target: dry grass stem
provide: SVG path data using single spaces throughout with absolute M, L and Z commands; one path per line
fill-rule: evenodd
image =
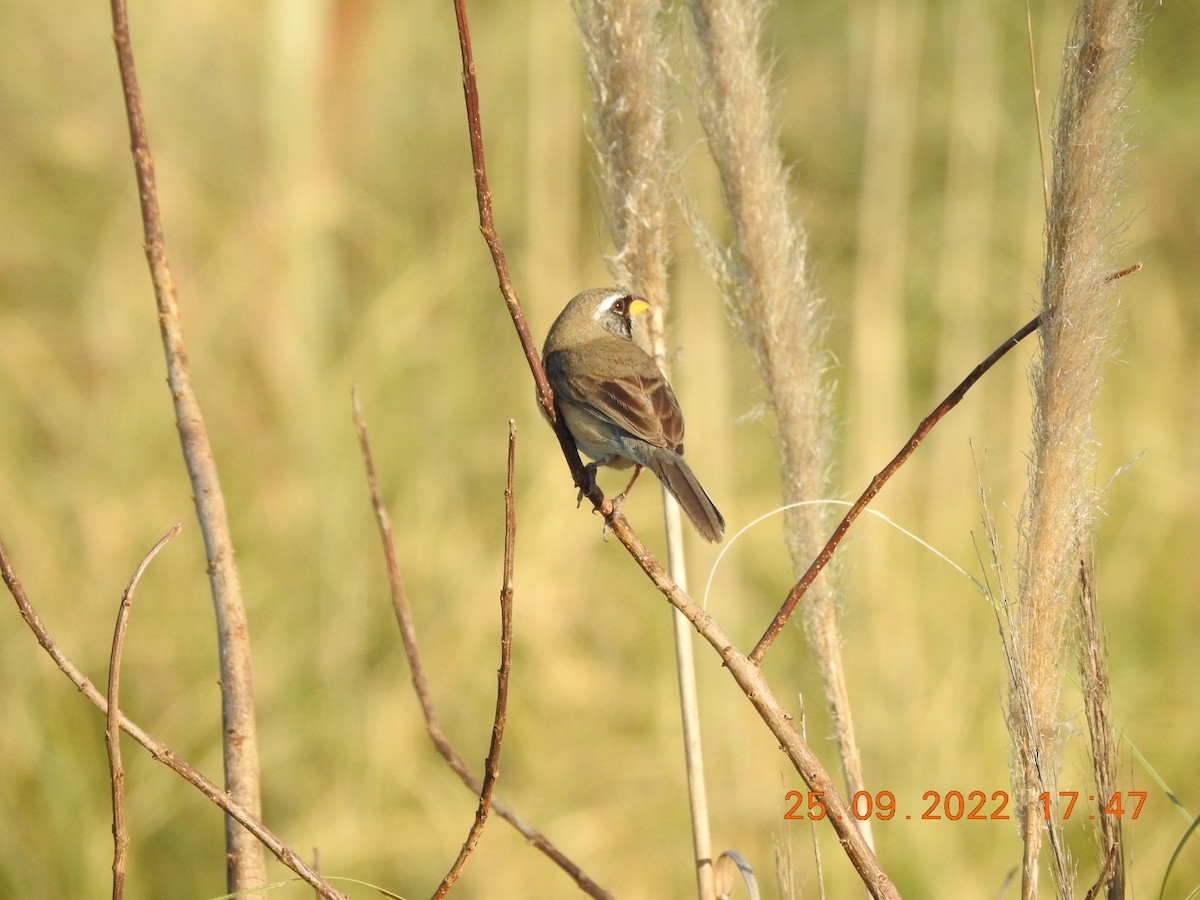
M 399 566 L 390 520 L 379 488 L 366 426 L 356 388 L 352 393 L 353 417 L 373 507 L 383 548 L 392 601 L 408 663 L 412 685 L 421 709 L 426 731 L 433 746 L 464 784 L 482 798 L 484 794 L 484 784 L 449 741 L 441 727 L 435 708 L 418 645 L 415 627 Z M 493 797 L 489 805 L 528 841 L 568 874 L 585 893 L 594 898 L 607 898 L 611 896 L 592 880 L 540 832 L 524 822 L 512 808 Z M 506 586 L 509 584 L 506 561 Z M 506 615 L 502 610 L 502 626 Z
M 156 299 L 159 323 L 177 426 L 205 546 L 217 624 L 222 694 L 223 744 L 226 787 L 233 799 L 255 817 L 260 817 L 260 775 L 248 625 L 221 486 L 199 403 L 192 387 L 174 283 L 167 257 L 153 162 L 147 136 L 124 0 L 111 0 L 113 34 L 126 109 L 143 222 L 145 250 Z M 232 893 L 262 886 L 266 880 L 265 860 L 259 842 L 228 818 L 226 822 L 227 889 Z
M 505 493 L 505 525 L 503 579 L 500 594 L 501 622 L 501 656 L 492 737 L 485 763 L 485 771 L 475 818 L 458 856 L 434 894 L 435 900 L 445 897 L 460 875 L 467 860 L 477 845 L 486 822 L 499 772 L 499 759 L 505 725 L 509 677 L 511 662 L 513 588 L 513 573 L 516 525 L 515 508 L 515 458 L 516 436 L 515 422 L 510 418 Z
M 832 438 L 823 303 L 808 277 L 806 231 L 791 209 L 791 193 L 771 114 L 768 79 L 758 51 L 764 3 L 738 0 L 692 0 L 690 6 L 701 51 L 699 115 L 720 177 L 722 193 L 732 224 L 734 243 L 728 259 L 712 261 L 712 268 L 726 274 L 723 287 L 740 333 L 752 351 L 777 420 L 785 505 L 830 494 Z M 832 578 L 828 571 L 813 584 L 805 618 L 807 638 L 815 653 L 829 705 L 848 795 L 866 789 L 841 654 L 842 639 Z M 786 515 L 786 535 L 794 569 L 803 572 L 817 553 L 829 529 L 823 505 L 793 506 Z M 870 821 L 859 823 L 870 842 Z
M 661 5 L 651 0 L 578 0 L 575 5 L 593 97 L 592 135 L 604 191 L 604 208 L 614 248 L 608 260 L 617 283 L 650 301 L 658 316 L 667 305 L 667 268 L 670 258 L 665 192 L 670 172 L 665 141 L 665 51 L 661 42 L 657 20 Z
M 344 896 L 330 885 L 297 854 L 288 847 L 262 823 L 260 819 L 234 800 L 228 792 L 210 780 L 118 710 L 119 727 L 148 751 L 155 760 L 167 766 L 195 787 L 271 852 L 276 858 L 329 900 L 345 900 Z M 17 604 L 19 612 L 41 646 L 82 695 L 107 716 L 108 700 L 63 652 L 41 621 L 10 561 L 2 540 L 0 540 L 0 575 Z
M 123 898 L 128 837 L 125 821 L 124 786 L 124 770 L 120 752 L 119 693 L 121 663 L 125 637 L 135 589 L 143 573 L 157 553 L 182 530 L 182 523 L 176 523 L 149 551 L 133 573 L 121 599 L 112 642 L 106 700 L 107 704 L 105 741 L 109 763 L 113 814 L 114 857 L 112 866 L 113 878 L 112 900 Z
M 1031 374 L 1034 408 L 1029 484 L 1021 519 L 1017 603 L 1009 609 L 1008 625 L 1014 666 L 1009 705 L 1009 722 L 1014 742 L 1014 791 L 1024 826 L 1023 897 L 1037 895 L 1039 849 L 1043 825 L 1036 799 L 1039 793 L 1055 790 L 1063 728 L 1059 711 L 1060 667 L 1082 539 L 1094 514 L 1095 500 L 1086 482 L 1093 466 L 1091 408 L 1098 389 L 1116 293 L 1107 275 L 1115 248 L 1109 220 L 1116 203 L 1117 174 L 1125 150 L 1120 116 L 1126 94 L 1127 70 L 1135 45 L 1133 5 L 1123 0 L 1085 0 L 1080 7 L 1065 51 L 1052 151 L 1054 169 L 1046 231 L 1046 250 L 1042 283 L 1040 360 Z M 1071 893 L 1070 864 L 1056 824 L 1045 825 L 1052 852 L 1054 877 L 1061 896 Z
M 1050 203 L 1050 193 L 1041 108 L 1041 95 L 1037 69 L 1031 6 L 1029 0 L 1026 0 L 1025 6 L 1026 18 L 1026 31 L 1029 57 L 1032 99 L 1040 165 L 1043 197 L 1045 209 L 1049 213 Z
M 722 0 L 695 0 L 690 4 L 702 55 L 701 89 L 698 95 L 700 117 L 718 172 L 734 235 L 732 252 L 727 260 L 712 260 L 718 272 L 726 273 L 724 288 L 732 300 L 731 309 L 740 334 L 752 350 L 778 419 L 786 503 L 826 495 L 830 479 L 830 396 L 824 377 L 829 362 L 824 340 L 826 325 L 822 302 L 807 275 L 806 234 L 791 210 L 789 186 L 771 118 L 766 75 L 759 61 L 757 47 L 763 5 Z M 789 539 L 794 562 L 808 564 L 827 532 L 819 507 L 807 506 L 790 513 Z
M 652 304 L 647 329 L 650 351 L 662 371 L 668 374 L 664 320 L 668 306 L 667 273 L 671 246 L 667 223 L 667 187 L 671 177 L 666 139 L 666 53 L 658 23 L 660 5 L 652 0 L 577 0 L 575 5 L 593 96 L 593 136 L 604 193 L 604 208 L 615 251 L 607 258 L 617 284 L 644 297 Z M 681 614 L 672 614 L 687 781 L 699 895 L 706 900 L 714 895 L 713 858 L 691 629 Z M 673 580 L 686 586 L 686 571 L 680 511 L 665 486 L 662 490 L 668 564 Z
M 1121 818 L 1106 811 L 1108 800 L 1117 792 L 1118 745 L 1110 714 L 1111 689 L 1107 660 L 1107 644 L 1102 624 L 1096 587 L 1094 553 L 1090 546 L 1084 546 L 1079 569 L 1078 610 L 1079 619 L 1078 660 L 1096 792 L 1099 848 L 1106 860 L 1103 876 L 1097 881 L 1097 888 L 1103 886 L 1107 900 L 1122 900 L 1125 895 L 1125 881 L 1122 851 Z

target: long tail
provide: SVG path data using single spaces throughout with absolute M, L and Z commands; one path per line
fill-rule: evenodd
M 710 542 L 720 542 L 726 529 L 725 521 L 682 456 L 666 449 L 643 443 L 639 448 L 645 464 L 667 488 L 678 502 L 693 524 L 700 535 Z

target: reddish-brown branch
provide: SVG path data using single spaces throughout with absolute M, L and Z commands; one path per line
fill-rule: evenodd
M 257 818 L 260 813 L 260 773 L 253 697 L 249 633 L 222 491 L 201 411 L 191 383 L 174 282 L 168 262 L 153 162 L 148 140 L 129 29 L 125 0 L 111 0 L 113 34 L 126 110 L 144 230 L 144 246 L 156 300 L 160 330 L 178 432 L 205 547 L 217 625 L 221 674 L 223 745 L 226 786 L 233 798 Z M 241 892 L 264 885 L 266 878 L 265 862 L 258 842 L 226 818 L 227 885 L 230 892 Z
M 112 900 L 119 900 L 123 895 L 125 875 L 125 863 L 128 840 L 125 822 L 124 787 L 124 771 L 121 757 L 119 737 L 120 728 L 118 703 L 121 661 L 129 615 L 136 586 L 147 566 L 162 548 L 182 530 L 182 523 L 176 523 L 149 551 L 135 570 L 121 598 L 112 643 L 107 690 L 107 719 L 105 739 L 110 769 L 110 778 L 113 812 L 114 857 L 112 866 L 113 876 Z
M 820 792 L 827 811 L 826 817 L 836 833 L 846 855 L 860 875 L 871 896 L 877 898 L 899 898 L 899 894 L 856 825 L 857 818 L 841 796 L 835 783 L 798 729 L 794 720 L 774 694 L 761 668 L 739 651 L 713 618 L 673 581 L 659 560 L 651 554 L 624 518 L 617 515 L 611 519 L 611 529 L 655 586 L 691 623 L 696 630 L 717 652 L 734 679 L 778 741 L 781 748 L 812 792 Z
M 824 547 L 798 582 L 789 593 L 782 606 L 750 655 L 751 661 L 760 665 L 765 654 L 812 583 L 828 563 L 849 528 L 892 475 L 904 464 L 927 434 L 950 410 L 960 402 L 968 391 L 995 363 L 1040 326 L 1043 317 L 1037 316 L 1019 329 L 978 365 L 967 376 L 917 428 L 906 444 L 872 480 L 867 488 L 843 518 Z M 1139 262 L 1110 274 L 1103 280 L 1106 284 L 1140 271 L 1143 265 Z
M 411 610 L 399 568 L 390 520 L 379 489 L 366 427 L 356 389 L 352 393 L 353 415 L 373 506 L 382 543 L 393 605 L 409 667 L 411 681 L 420 706 L 427 734 L 436 750 L 469 789 L 482 796 L 483 783 L 449 741 L 442 729 L 433 704 L 428 682 L 419 650 Z M 523 821 L 511 807 L 494 797 L 490 807 L 572 878 L 585 893 L 596 898 L 607 898 L 611 896 L 593 881 L 541 833 Z
M 573 438 L 557 413 L 552 392 L 542 362 L 511 280 L 502 244 L 495 227 L 491 194 L 487 178 L 476 72 L 464 0 L 454 0 L 462 61 L 462 78 L 481 232 L 492 258 L 501 293 L 515 328 L 533 379 L 538 403 L 554 429 L 577 487 L 590 492 L 585 495 L 607 519 L 614 515 L 613 508 L 593 480 L 588 478 Z
M 458 878 L 467 859 L 476 847 L 486 821 L 499 771 L 499 758 L 506 717 L 506 708 L 511 656 L 513 588 L 513 567 L 516 525 L 515 510 L 515 449 L 516 433 L 515 422 L 510 419 L 505 496 L 505 526 L 503 580 L 500 595 L 501 623 L 501 659 L 498 675 L 497 695 L 491 742 L 485 762 L 485 771 L 475 819 L 457 858 L 434 895 L 435 900 L 441 900 Z
M 557 417 L 553 404 L 552 392 L 541 363 L 540 356 L 524 317 L 510 277 L 504 252 L 495 228 L 490 190 L 488 185 L 483 147 L 479 97 L 468 23 L 464 0 L 454 0 L 463 67 L 462 80 L 469 125 L 471 154 L 473 163 L 481 232 L 490 251 L 499 282 L 499 287 L 509 311 L 534 378 L 538 401 L 553 423 Z
M 1114 875 L 1115 867 L 1118 860 L 1120 847 L 1119 843 L 1113 843 L 1107 853 L 1104 865 L 1095 883 L 1085 896 L 1084 900 L 1096 900 L 1104 890 Z M 1124 896 L 1123 892 L 1117 896 Z
M 890 478 L 909 458 L 924 438 L 941 419 L 960 402 L 967 392 L 994 364 L 1040 325 L 1042 317 L 1038 316 L 1020 328 L 982 362 L 923 420 L 903 447 L 881 471 L 875 475 L 866 489 L 842 519 L 821 551 L 788 595 L 771 623 L 750 655 L 750 660 L 758 665 L 808 589 L 831 559 L 837 547 L 853 523 Z
M 153 737 L 118 710 L 119 727 L 148 751 L 154 759 L 170 768 L 199 790 L 212 802 L 252 835 L 284 864 L 329 900 L 345 900 L 345 896 L 336 890 L 289 848 L 254 815 L 231 797 L 227 792 L 180 758 L 167 746 Z M 0 575 L 16 602 L 21 615 L 39 643 L 59 668 L 85 697 L 107 716 L 108 703 L 105 697 L 62 651 L 42 623 L 8 557 L 4 544 L 0 539 Z

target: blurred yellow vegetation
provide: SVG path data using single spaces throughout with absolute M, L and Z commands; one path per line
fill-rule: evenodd
M 133 4 L 133 37 L 193 373 L 225 488 L 251 622 L 267 823 L 300 854 L 319 848 L 322 872 L 367 880 L 412 897 L 431 891 L 456 853 L 476 804 L 426 742 L 406 674 L 350 416 L 350 385 L 358 383 L 436 701 L 452 741 L 477 766 L 487 749 L 497 663 L 506 419 L 518 420 L 516 627 L 508 729 L 497 792 L 617 897 L 690 897 L 693 887 L 668 608 L 575 498 L 555 441 L 536 413 L 531 384 L 478 232 L 451 4 L 431 1 L 218 3 Z M 0 411 L 0 533 L 49 630 L 94 680 L 103 681 L 119 594 L 143 553 L 177 520 L 188 525 L 142 578 L 125 651 L 122 708 L 212 778 L 220 777 L 218 666 L 204 561 L 166 390 L 106 6 L 0 5 Z M 810 258 L 833 321 L 841 498 L 853 498 L 943 394 L 1035 310 L 1044 216 L 1022 7 L 981 2 L 881 3 L 780 5 L 769 14 L 781 136 L 811 236 Z M 1098 407 L 1098 584 L 1109 636 L 1116 722 L 1193 814 L 1200 810 L 1198 654 L 1200 650 L 1200 355 L 1199 256 L 1200 124 L 1195 105 L 1200 9 L 1176 2 L 1150 8 L 1130 103 L 1133 151 L 1123 199 L 1129 260 L 1146 266 L 1121 284 L 1122 309 Z M 895 793 L 899 816 L 874 825 L 881 861 L 909 896 L 995 897 L 1021 851 L 1013 822 L 920 821 L 925 791 L 1009 789 L 1003 662 L 993 611 L 961 574 L 869 517 L 842 549 L 844 653 L 868 785 Z M 531 325 L 539 335 L 577 289 L 606 282 L 579 44 L 569 4 L 484 2 L 470 6 L 496 218 Z M 102 718 L 68 687 L 11 608 L 0 634 L 1 896 L 85 896 L 107 892 L 112 837 Z M 1030 343 L 999 364 L 934 433 L 874 505 L 981 577 L 979 475 L 1011 554 L 1028 453 Z M 779 477 L 770 424 L 756 415 L 765 397 L 680 226 L 672 308 L 673 378 L 688 418 L 688 456 L 735 530 L 778 503 Z M 785 791 L 804 787 L 714 656 L 701 646 L 698 661 L 715 844 L 738 849 L 770 884 L 772 839 L 790 835 L 802 889 L 813 892 L 807 827 L 782 821 Z M 222 816 L 181 781 L 132 746 L 126 752 L 130 854 L 127 897 L 210 897 L 223 893 Z M 708 607 L 747 651 L 792 583 L 778 518 L 736 544 L 718 573 Z M 493 819 L 455 892 L 460 897 L 572 896 L 574 886 L 505 824 Z M 1151 791 L 1139 821 L 1126 823 L 1127 871 L 1135 895 L 1153 895 L 1186 822 L 1126 747 L 1122 787 Z M 781 697 L 803 696 L 809 736 L 835 767 L 818 682 L 800 633 L 788 630 L 765 666 Z M 1050 110 L 1071 3 L 1033 9 L 1043 107 Z M 716 223 L 716 186 L 693 117 L 674 122 L 684 181 Z M 661 547 L 657 491 L 643 484 L 624 510 L 653 547 Z M 828 828 L 818 828 L 830 897 L 859 890 Z M 1084 880 L 1097 871 L 1085 812 L 1065 826 Z M 1171 879 L 1174 886 L 1200 883 L 1200 851 L 1188 848 Z M 1087 767 L 1069 751 L 1060 788 L 1088 793 Z M 718 551 L 692 543 L 696 585 Z

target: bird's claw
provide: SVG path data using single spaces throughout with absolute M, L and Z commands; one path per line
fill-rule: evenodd
M 581 505 L 583 499 L 591 494 L 597 485 L 596 478 L 596 471 L 597 467 L 595 463 L 591 463 L 584 466 L 585 480 L 584 484 L 579 485 L 577 497 L 577 510 Z
M 605 517 L 605 522 L 602 531 L 602 540 L 607 541 L 613 518 L 619 515 L 626 498 L 626 493 L 623 492 L 610 499 L 611 510 Z

